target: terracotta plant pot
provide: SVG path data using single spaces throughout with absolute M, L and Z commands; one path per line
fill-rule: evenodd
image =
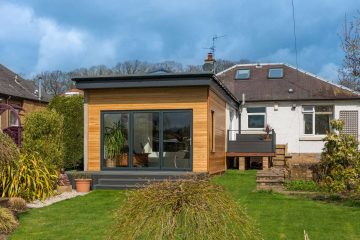
M 111 168 L 116 167 L 116 160 L 110 159 L 106 159 L 106 167 L 110 167 Z
M 76 191 L 79 192 L 89 192 L 90 190 L 91 179 L 75 179 L 76 185 Z

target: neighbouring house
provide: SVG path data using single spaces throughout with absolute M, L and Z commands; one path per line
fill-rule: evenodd
M 68 90 L 67 91 L 60 95 L 61 96 L 71 96 L 82 95 L 83 97 L 84 93 L 82 90 L 81 90 L 74 88 Z
M 330 129 L 329 123 L 331 119 L 341 119 L 345 122 L 344 133 L 353 134 L 357 139 L 359 135 L 359 126 L 360 94 L 352 90 L 325 80 L 317 76 L 283 63 L 265 63 L 261 64 L 238 64 L 217 74 L 217 76 L 228 89 L 240 100 L 241 122 L 241 133 L 245 134 L 261 132 L 269 125 L 276 131 L 276 144 L 287 144 L 288 151 L 292 156 L 291 162 L 313 162 L 319 158 L 324 145 L 323 138 Z
M 44 91 L 39 98 L 39 93 L 33 81 L 25 80 L 17 74 L 0 64 L 0 129 L 10 135 L 18 144 L 20 143 L 22 123 L 26 114 L 32 111 L 46 107 L 50 99 L 50 98 Z

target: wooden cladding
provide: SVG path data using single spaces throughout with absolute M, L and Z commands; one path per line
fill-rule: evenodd
M 88 141 L 87 153 L 88 157 L 87 166 L 87 170 L 92 171 L 100 171 L 100 121 L 101 111 L 124 110 L 192 110 L 193 115 L 192 148 L 192 172 L 204 172 L 215 173 L 225 171 L 226 154 L 225 147 L 225 119 L 226 103 L 215 93 L 207 87 L 180 87 L 170 88 L 140 88 L 118 89 L 95 89 L 85 91 L 88 98 L 88 133 L 87 137 Z M 211 151 L 210 137 L 211 127 L 211 111 L 214 111 L 214 130 L 215 136 L 214 147 L 215 152 Z
M 209 133 L 208 140 L 211 146 L 209 149 L 209 173 L 213 174 L 214 173 L 222 172 L 226 170 L 226 151 L 225 147 L 226 135 L 226 104 L 224 100 L 219 97 L 216 93 L 209 89 L 208 109 L 209 129 Z
M 207 138 L 208 133 L 207 124 L 207 107 L 208 87 L 180 87 L 178 88 L 143 88 L 121 89 L 96 89 L 87 91 L 88 101 L 88 170 L 95 171 L 100 171 L 100 111 L 123 110 L 170 110 L 174 109 L 183 110 L 192 110 L 193 114 L 193 172 L 207 172 L 207 161 L 208 157 Z

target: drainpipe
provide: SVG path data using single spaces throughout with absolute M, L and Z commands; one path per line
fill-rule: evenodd
M 9 110 L 7 110 L 6 113 L 6 117 L 5 128 L 9 127 Z M 9 97 L 6 99 L 6 104 L 9 104 L 9 100 L 11 99 L 11 96 L 7 96 Z

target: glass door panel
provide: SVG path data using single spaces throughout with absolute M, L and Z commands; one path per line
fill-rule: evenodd
M 138 168 L 160 168 L 159 143 L 159 112 L 135 112 L 133 116 L 133 147 L 132 166 Z
M 192 113 L 189 111 L 180 111 L 176 112 L 163 112 L 163 154 L 162 169 L 191 169 L 191 159 L 190 155 L 191 151 L 191 131 Z
M 121 168 L 129 166 L 129 147 L 128 143 L 129 129 L 129 113 L 105 113 L 103 116 L 103 160 L 104 158 L 103 166 L 107 168 L 115 168 L 119 167 Z

